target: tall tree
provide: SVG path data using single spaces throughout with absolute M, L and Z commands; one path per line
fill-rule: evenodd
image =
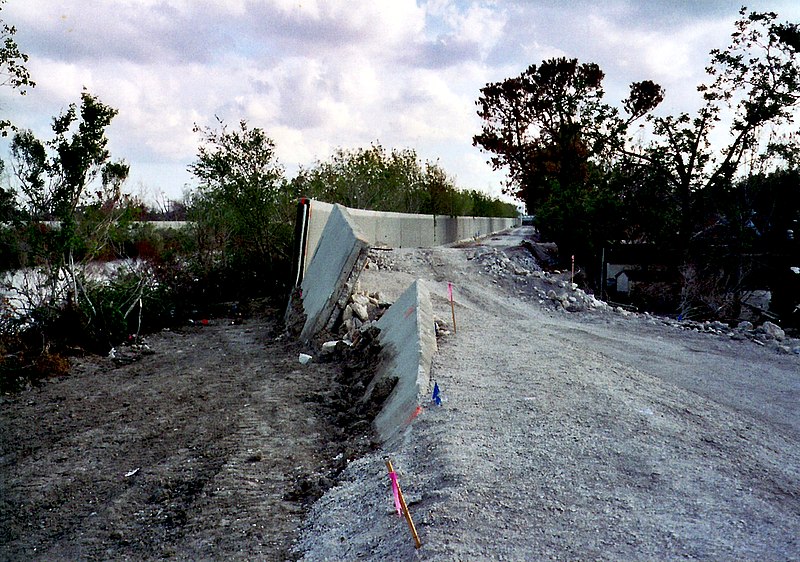
M 195 162 L 188 167 L 199 183 L 199 188 L 190 201 L 190 217 L 197 222 L 198 241 L 201 247 L 201 261 L 204 269 L 225 271 L 238 267 L 245 278 L 265 276 L 270 284 L 280 277 L 291 249 L 292 219 L 294 196 L 284 178 L 284 170 L 277 160 L 274 143 L 261 128 L 250 128 L 243 119 L 237 128 L 232 129 L 218 119 L 219 129 L 195 126 L 195 131 L 203 135 Z
M 47 296 L 43 305 L 53 311 L 59 308 L 64 299 L 62 279 L 67 279 L 68 300 L 80 305 L 80 298 L 88 298 L 82 286 L 83 266 L 100 252 L 109 241 L 109 230 L 116 218 L 115 211 L 121 196 L 121 187 L 129 172 L 129 166 L 123 161 L 112 161 L 107 147 L 108 139 L 105 133 L 117 111 L 84 90 L 79 108 L 74 103 L 63 113 L 53 119 L 52 128 L 55 137 L 47 141 L 39 141 L 30 130 L 17 131 L 11 145 L 12 165 L 20 191 L 19 195 L 26 213 L 31 219 L 57 221 L 58 227 L 49 230 L 31 222 L 29 229 L 29 241 L 34 250 L 36 262 L 42 269 L 46 282 Z
M 507 168 L 509 175 L 508 192 L 526 203 L 529 213 L 534 213 L 550 196 L 555 181 L 562 189 L 586 183 L 590 173 L 589 166 L 606 163 L 624 142 L 624 135 L 629 125 L 649 112 L 663 99 L 663 90 L 653 82 L 647 81 L 632 84 L 629 98 L 623 102 L 625 115 L 603 101 L 604 92 L 602 86 L 604 74 L 597 64 L 591 63 L 580 64 L 577 59 L 555 58 L 529 67 L 518 76 L 484 86 L 477 102 L 478 114 L 484 121 L 481 133 L 473 137 L 473 144 L 492 154 L 490 161 L 495 169 Z
M 97 98 L 84 89 L 81 95 L 80 109 L 75 103 L 69 105 L 68 110 L 53 119 L 52 128 L 54 136 L 51 140 L 42 142 L 28 129 L 16 133 L 11 145 L 12 162 L 26 209 L 34 219 L 57 220 L 69 225 L 75 221 L 80 206 L 99 205 L 119 198 L 122 184 L 128 175 L 129 167 L 122 161 L 111 161 L 106 130 L 118 111 L 104 104 Z
M 742 290 L 747 281 L 748 265 L 743 255 L 752 251 L 753 240 L 751 194 L 744 192 L 755 184 L 742 180 L 753 174 L 763 174 L 784 166 L 795 167 L 800 146 L 793 128 L 800 99 L 800 30 L 795 23 L 778 23 L 775 12 L 750 12 L 743 7 L 727 48 L 712 50 L 707 69 L 708 81 L 697 87 L 702 96 L 702 105 L 696 113 L 651 117 L 655 137 L 649 145 L 626 151 L 625 174 L 632 178 L 641 177 L 657 178 L 660 192 L 656 194 L 664 211 L 651 225 L 662 222 L 673 232 L 668 243 L 680 250 L 684 260 L 683 312 L 694 310 L 706 315 L 737 317 Z M 634 198 L 634 205 L 642 206 L 643 201 Z
M 10 25 L 0 17 L 0 86 L 8 86 L 18 91 L 22 95 L 26 95 L 28 87 L 34 87 L 35 83 L 31 78 L 26 66 L 29 56 L 21 51 L 15 39 L 16 27 Z M 10 120 L 0 118 L 0 135 L 7 136 L 12 124 Z M 0 0 L 0 10 L 1 12 L 6 0 Z
M 703 104 L 695 116 L 684 112 L 677 115 L 652 117 L 655 141 L 643 150 L 627 151 L 632 161 L 657 171 L 660 176 L 666 178 L 680 216 L 679 229 L 681 244 L 686 250 L 695 235 L 706 226 L 705 194 L 708 189 L 729 189 L 737 176 L 768 171 L 772 165 L 794 159 L 799 150 L 795 134 L 781 135 L 779 128 L 793 124 L 800 96 L 800 31 L 797 24 L 776 23 L 777 13 L 749 12 L 743 7 L 728 48 L 711 50 L 711 61 L 706 71 L 711 81 L 698 87 L 703 97 Z M 727 139 L 719 151 L 712 146 L 711 135 L 722 121 L 729 119 Z
M 31 78 L 26 66 L 29 58 L 27 54 L 21 52 L 14 37 L 17 31 L 15 26 L 11 26 L 0 17 L 0 86 L 7 86 L 18 91 L 22 95 L 26 95 L 28 87 L 34 87 L 35 83 Z M 0 186 L 0 221 L 8 222 L 17 217 L 19 213 L 13 191 L 4 186 Z M 10 120 L 0 118 L 0 136 L 6 137 L 14 126 Z M 0 177 L 2 177 L 6 164 L 0 159 Z M 6 1 L 0 0 L 0 13 Z
M 479 115 L 483 120 L 482 133 L 473 137 L 473 143 L 493 155 L 490 161 L 495 169 L 506 168 L 510 174 L 506 192 L 525 202 L 528 213 L 537 215 L 537 224 L 542 234 L 558 244 L 562 256 L 573 254 L 588 261 L 597 244 L 607 237 L 614 209 L 604 173 L 624 148 L 628 128 L 660 103 L 663 98 L 662 88 L 649 80 L 631 84 L 629 97 L 622 102 L 624 112 L 605 103 L 602 85 L 604 74 L 595 63 L 580 63 L 575 59 L 558 58 L 544 61 L 539 65 L 532 65 L 518 76 L 485 86 L 477 102 Z

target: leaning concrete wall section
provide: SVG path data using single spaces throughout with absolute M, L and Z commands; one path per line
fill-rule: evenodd
M 386 442 L 401 434 L 408 425 L 411 417 L 420 403 L 420 397 L 426 393 L 430 382 L 430 371 L 432 358 L 437 348 L 434 324 L 434 317 L 429 292 L 421 280 L 416 280 L 386 312 L 377 323 L 380 330 L 379 341 L 386 358 L 384 363 L 367 390 L 368 395 L 378 380 L 387 377 L 398 377 L 398 382 L 374 422 L 379 437 Z
M 519 220 L 515 218 L 468 217 L 453 217 L 441 215 L 428 215 L 370 211 L 341 207 L 346 210 L 353 222 L 358 225 L 365 238 L 371 245 L 396 248 L 431 247 L 449 244 L 478 237 L 485 236 L 516 226 Z M 305 271 L 307 271 L 328 217 L 332 211 L 334 205 L 312 200 L 308 228 Z
M 342 298 L 342 293 L 347 290 L 346 285 L 357 263 L 361 262 L 368 252 L 369 243 L 359 229 L 350 219 L 345 207 L 334 205 L 319 238 L 319 242 L 302 281 L 302 300 L 306 319 L 300 336 L 302 340 L 307 341 L 326 326 L 336 306 L 336 302 Z
M 304 271 L 307 271 L 328 219 L 333 211 L 334 205 L 314 200 L 310 200 L 310 210 L 307 228 L 306 243 L 306 247 L 304 252 L 305 258 Z

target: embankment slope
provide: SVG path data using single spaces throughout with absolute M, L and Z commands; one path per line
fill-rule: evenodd
M 654 318 L 598 310 L 573 314 L 550 308 L 511 276 L 499 277 L 482 268 L 475 256 L 486 249 L 475 247 L 383 252 L 383 267 L 367 269 L 361 277 L 362 288 L 398 295 L 409 279 L 422 278 L 431 293 L 435 316 L 449 321 L 446 282 L 454 282 L 458 333 L 441 338 L 431 373 L 447 398 L 442 407 L 428 406 L 417 418 L 406 439 L 349 465 L 342 483 L 327 493 L 314 507 L 297 548 L 307 559 L 365 559 L 425 560 L 577 558 L 641 559 L 689 557 L 790 559 L 798 554 L 800 530 L 800 414 L 789 406 L 800 397 L 800 356 L 779 354 L 750 342 L 677 330 Z M 404 523 L 394 515 L 382 458 L 387 453 L 395 461 L 424 545 L 417 553 Z

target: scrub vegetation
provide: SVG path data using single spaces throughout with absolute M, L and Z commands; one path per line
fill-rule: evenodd
M 123 190 L 130 165 L 110 155 L 106 131 L 118 112 L 84 89 L 78 101 L 53 119 L 50 139 L 40 139 L 17 123 L 2 122 L 2 135 L 12 135 L 10 160 L 0 163 L 0 266 L 6 285 L 0 307 L 0 383 L 4 388 L 57 370 L 63 355 L 79 349 L 105 353 L 124 338 L 134 341 L 144 332 L 204 314 L 214 303 L 283 298 L 288 294 L 295 202 L 302 196 L 364 209 L 445 215 L 517 216 L 516 206 L 473 190 L 462 190 L 437 162 L 423 161 L 412 148 L 386 149 L 378 141 L 365 148 L 340 148 L 328 159 L 303 167 L 290 179 L 276 156 L 276 146 L 265 130 L 242 122 L 194 126 L 200 140 L 195 160 L 187 165 L 196 182 L 181 200 L 154 208 Z M 743 11 L 728 48 L 712 51 L 707 83 L 697 87 L 704 103 L 696 114 L 662 115 L 655 111 L 667 93 L 651 80 L 634 83 L 620 109 L 603 101 L 603 71 L 595 64 L 565 58 L 545 60 L 514 77 L 482 88 L 477 104 L 484 129 L 472 139 L 491 156 L 492 165 L 509 171 L 507 192 L 525 204 L 543 238 L 557 242 L 563 260 L 574 254 L 591 288 L 602 291 L 598 257 L 609 240 L 645 243 L 677 256 L 682 277 L 680 312 L 687 316 L 736 318 L 743 290 L 757 272 L 767 270 L 776 310 L 786 326 L 798 321 L 795 263 L 800 205 L 798 147 L 791 128 L 800 96 L 799 26 L 778 22 L 776 14 Z M 22 94 L 36 86 L 24 65 L 29 59 L 14 41 L 16 29 L 0 20 L 0 86 Z M 710 133 L 727 125 L 730 142 L 719 151 L 712 150 Z M 148 220 L 184 220 L 177 228 L 155 228 Z M 643 127 L 647 137 L 632 134 Z
M 52 137 L 43 140 L 11 121 L 2 121 L 2 133 L 12 137 L 9 163 L 0 160 L 0 389 L 7 390 L 43 377 L 60 374 L 68 369 L 67 355 L 86 351 L 105 354 L 122 341 L 136 342 L 143 333 L 198 317 L 208 317 L 223 302 L 227 311 L 246 310 L 251 299 L 282 300 L 287 296 L 296 201 L 302 196 L 367 209 L 457 215 L 516 216 L 516 207 L 475 191 L 462 191 L 437 163 L 423 162 L 412 149 L 387 151 L 377 143 L 365 149 L 337 150 L 329 161 L 318 161 L 290 179 L 275 154 L 275 144 L 263 129 L 250 126 L 243 120 L 233 127 L 219 120 L 212 126 L 194 126 L 200 140 L 195 160 L 187 166 L 196 182 L 180 202 L 169 201 L 155 209 L 139 198 L 122 192 L 130 165 L 110 156 L 107 131 L 118 112 L 84 89 L 79 101 L 52 119 Z M 4 42 L 0 51 L 2 85 L 22 94 L 35 85 L 24 65 L 29 60 L 14 41 L 15 28 L 0 22 Z M 181 220 L 173 228 L 155 227 L 153 220 Z

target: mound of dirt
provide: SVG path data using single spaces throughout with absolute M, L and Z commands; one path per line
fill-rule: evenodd
M 374 447 L 369 417 L 374 416 L 374 403 L 358 404 L 357 396 L 375 363 L 376 344 L 366 336 L 358 348 L 347 351 L 343 361 L 298 363 L 298 353 L 307 350 L 283 337 L 279 310 L 263 315 L 216 318 L 152 335 L 144 342 L 118 348 L 108 357 L 75 358 L 69 375 L 0 399 L 0 559 L 144 559 L 175 557 L 182 559 L 289 559 L 291 542 L 310 504 L 332 486 L 348 462 Z

